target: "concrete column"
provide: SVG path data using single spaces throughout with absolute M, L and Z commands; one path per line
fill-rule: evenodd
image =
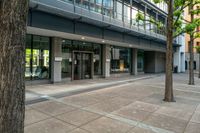
M 183 52 L 181 52 L 181 58 L 180 69 L 181 67 L 180 72 L 185 72 L 185 53 Z
M 176 48 L 176 52 L 174 54 L 174 58 L 173 56 L 174 60 L 173 64 L 174 66 L 172 67 L 176 67 L 177 65 L 178 69 L 178 73 L 181 72 L 181 57 L 180 48 L 178 48 L 180 47 Z
M 103 77 L 108 78 L 106 77 L 110 77 L 110 66 L 111 60 L 110 49 L 110 45 L 106 45 L 108 44 L 104 45 L 103 46 L 103 61 L 102 59 L 103 63 Z
M 62 78 L 61 80 L 61 70 L 62 54 L 62 39 L 60 38 L 52 38 L 52 42 L 51 47 L 52 45 L 51 49 L 52 48 L 51 65 L 51 82 L 54 83 L 61 82 Z
M 131 73 L 133 75 L 137 75 L 138 71 L 137 66 L 137 56 L 138 50 L 134 48 L 133 48 L 131 53 L 132 55 L 132 63 L 131 61 L 132 65 L 132 67 L 131 70 L 132 68 Z

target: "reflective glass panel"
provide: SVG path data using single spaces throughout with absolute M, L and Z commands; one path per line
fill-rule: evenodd
M 72 43 L 71 45 L 72 41 L 68 40 L 63 40 L 62 43 L 62 61 L 61 66 L 62 64 L 61 68 L 62 74 L 62 78 L 69 78 L 71 77 L 72 65 L 71 67 L 72 63 L 72 53 L 71 55 Z
M 120 20 L 122 20 L 122 5 L 121 1 L 117 1 L 116 8 L 116 18 Z
M 136 60 L 138 60 L 137 64 L 138 68 L 138 72 L 143 72 L 144 70 L 144 51 L 142 50 L 138 50 L 138 59 Z
M 125 4 L 124 7 L 124 20 L 126 23 L 130 23 L 130 14 L 131 16 L 130 10 L 130 6 Z
M 31 78 L 32 73 L 31 68 L 32 61 L 31 63 L 32 58 L 31 43 L 31 35 L 27 35 L 26 38 L 26 43 L 25 58 L 25 76 L 26 80 L 30 80 Z
M 113 46 L 111 48 L 111 73 L 129 72 L 130 68 L 130 49 L 128 48 L 126 48 Z
M 49 51 L 50 47 L 49 43 L 49 39 L 48 37 L 34 36 L 33 37 L 33 44 L 32 48 L 33 46 L 32 53 L 32 75 L 33 79 L 48 79 L 49 77 Z
M 101 57 L 102 57 L 101 50 L 102 52 L 101 48 L 102 49 L 100 44 L 94 44 L 94 60 L 93 58 L 94 66 L 94 74 L 97 75 L 101 75 L 102 73 L 102 68 L 101 70 L 102 66 L 101 68 L 102 64 Z

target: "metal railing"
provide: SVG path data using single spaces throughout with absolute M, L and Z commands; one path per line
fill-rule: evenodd
M 141 21 L 137 21 L 135 16 L 131 16 L 131 17 L 127 15 L 122 15 L 124 14 L 115 11 L 114 7 L 103 6 L 103 4 L 95 3 L 89 0 L 53 0 L 54 3 L 58 2 L 58 6 L 54 8 L 58 9 L 60 3 L 63 7 L 64 4 L 69 5 L 68 7 L 72 6 L 74 10 L 69 12 L 73 12 L 76 14 L 90 18 L 95 19 L 93 20 L 103 21 L 103 22 L 112 24 L 119 27 L 124 28 L 131 30 L 140 32 L 140 33 L 152 36 L 164 40 L 166 39 L 165 35 L 166 35 L 165 31 L 165 27 L 159 28 L 154 25 L 150 23 L 149 24 Z M 30 0 L 38 3 L 45 4 L 46 0 Z M 53 3 L 49 2 L 52 0 L 49 0 L 49 1 L 46 6 L 48 6 L 52 8 L 54 7 Z M 70 8 L 65 9 L 62 7 L 61 11 L 68 11 L 69 9 Z M 50 3 L 53 5 L 48 5 Z M 88 13 L 89 11 L 89 14 L 86 14 L 86 12 Z M 100 17 L 98 19 L 98 16 L 102 16 Z M 131 8 L 130 11 L 132 10 Z M 90 16 L 92 15 L 93 17 Z

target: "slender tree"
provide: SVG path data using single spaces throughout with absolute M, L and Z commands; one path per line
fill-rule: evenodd
M 200 1 L 198 0 L 191 0 L 190 2 L 189 9 L 190 17 L 190 21 L 186 20 L 187 25 L 186 29 L 186 33 L 189 34 L 190 38 L 189 51 L 190 56 L 189 67 L 189 85 L 193 85 L 195 84 L 194 77 L 194 63 L 193 65 L 194 59 L 194 41 L 195 39 L 200 37 L 200 32 L 195 29 L 200 26 L 200 20 L 199 18 L 195 18 L 195 14 L 196 15 L 200 13 L 200 10 L 198 9 L 194 9 L 195 5 L 196 5 L 200 4 Z
M 197 52 L 199 55 L 199 67 L 198 78 L 200 78 L 200 46 L 195 46 L 195 48 Z
M 173 60 L 173 44 L 172 46 L 173 42 L 173 18 L 174 6 L 173 8 L 174 1 L 172 0 L 168 0 L 170 1 L 167 1 L 168 8 L 167 25 L 167 43 L 166 60 L 166 67 L 165 84 L 165 90 L 164 101 L 171 102 L 176 101 L 174 100 L 173 89 L 173 71 L 172 67 L 173 68 L 172 64 Z
M 28 0 L 0 0 L 0 133 L 24 133 L 24 125 L 25 103 L 25 86 L 24 82 L 25 60 L 25 46 L 26 26 L 28 7 Z
M 167 13 L 167 30 L 164 32 L 168 33 L 166 34 L 167 38 L 166 61 L 166 68 L 165 85 L 165 92 L 164 101 L 171 102 L 175 101 L 173 93 L 173 65 L 172 67 L 173 61 L 173 31 L 174 13 L 173 15 L 174 9 L 174 0 L 155 0 L 153 1 L 157 4 L 161 2 L 165 2 L 167 5 Z M 160 23 L 155 20 L 151 18 L 149 20 L 145 19 L 145 15 L 144 17 L 143 14 L 138 13 L 137 15 L 137 19 L 139 20 L 148 21 L 157 25 L 158 26 L 160 26 Z
M 189 68 L 189 85 L 194 85 L 195 84 L 194 81 L 194 69 L 193 71 L 194 67 L 194 63 L 193 65 L 194 59 L 194 49 L 193 51 L 194 45 L 194 34 L 192 33 L 190 33 L 190 40 L 189 51 L 190 55 Z M 189 11 L 191 15 L 190 16 L 191 22 L 194 21 L 194 14 L 192 12 L 193 8 L 194 10 L 193 0 L 191 0 L 191 2 L 189 6 L 190 11 Z
M 155 4 L 156 3 L 157 4 L 161 2 L 165 2 L 167 5 L 167 24 L 165 29 L 166 29 L 167 42 L 166 59 L 166 66 L 165 85 L 165 90 L 164 101 L 171 102 L 175 101 L 173 93 L 173 65 L 172 67 L 173 61 L 173 39 L 184 33 L 189 33 L 193 32 L 195 28 L 199 26 L 199 21 L 198 19 L 194 19 L 194 21 L 189 22 L 185 22 L 185 20 L 183 16 L 184 10 L 186 8 L 191 5 L 192 2 L 193 4 L 193 6 L 200 3 L 200 0 L 195 0 L 195 2 L 193 2 L 190 0 L 153 0 Z M 151 19 L 145 19 L 144 15 L 140 13 L 138 13 L 137 16 L 137 20 L 149 21 L 150 22 L 154 24 L 159 28 L 162 26 L 159 22 L 154 19 L 150 18 Z M 192 11 L 193 14 L 198 12 Z

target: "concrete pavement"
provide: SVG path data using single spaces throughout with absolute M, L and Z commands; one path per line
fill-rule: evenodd
M 51 92 L 44 89 L 41 94 L 41 92 L 30 87 L 29 96 L 34 92 L 35 97 L 30 97 L 26 99 L 29 101 L 36 101 L 27 103 L 26 109 L 25 128 L 25 133 L 200 133 L 200 80 L 196 78 L 196 86 L 191 86 L 187 85 L 187 74 L 176 74 L 174 77 L 174 91 L 176 99 L 176 102 L 172 103 L 167 103 L 162 101 L 164 92 L 164 75 L 157 75 L 144 78 L 145 76 L 135 78 L 130 80 L 131 78 L 123 79 L 124 82 L 118 82 L 123 80 L 122 79 L 118 80 L 98 81 L 89 81 L 92 82 L 87 88 L 86 82 L 82 84 L 85 91 L 79 91 L 80 87 L 74 88 L 81 93 L 72 93 L 74 95 L 66 95 L 72 91 L 64 90 L 60 86 L 65 86 L 65 84 L 53 85 L 47 85 L 47 88 L 54 88 Z M 96 89 L 93 91 L 86 89 L 95 86 L 95 84 L 102 87 Z M 42 98 L 47 99 L 41 102 L 35 100 Z M 109 86 L 103 88 L 102 84 L 105 84 Z M 57 92 L 57 95 L 52 94 Z M 60 94 L 65 93 L 65 96 Z M 76 86 L 78 82 L 77 80 L 75 86 Z M 71 84 L 73 88 L 73 81 Z M 112 83 L 110 82 L 116 82 L 116 84 Z M 53 90 L 57 88 L 59 90 Z

